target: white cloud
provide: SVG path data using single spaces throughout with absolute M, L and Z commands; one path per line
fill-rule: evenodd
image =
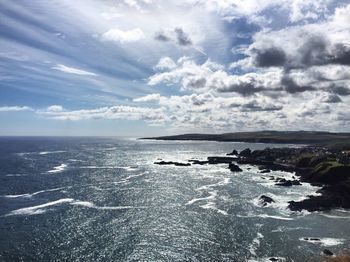
M 173 68 L 177 67 L 176 63 L 169 57 L 164 57 L 160 59 L 158 63 L 154 68 L 154 69 L 159 70 L 173 69 Z
M 30 107 L 26 106 L 3 106 L 5 107 L 0 107 L 0 112 L 13 112 L 28 111 L 32 111 L 34 110 Z
M 140 41 L 140 40 L 145 38 L 145 36 L 143 32 L 140 28 L 135 28 L 131 30 L 124 31 L 114 28 L 116 29 L 111 29 L 106 32 L 102 35 L 102 39 L 106 41 L 108 41 L 117 42 L 122 44 L 126 43 L 130 43 Z
M 97 76 L 96 74 L 91 72 L 76 68 L 66 66 L 62 64 L 58 64 L 55 66 L 51 68 L 57 70 L 67 73 L 81 75 L 93 76 Z
M 145 102 L 158 101 L 161 97 L 161 95 L 159 94 L 151 94 L 141 97 L 133 99 L 134 102 Z
M 47 109 L 47 111 L 55 112 L 59 112 L 63 111 L 63 107 L 60 105 L 51 105 L 53 106 L 49 106 Z
M 177 66 L 171 70 L 165 72 L 157 73 L 149 78 L 148 84 L 152 86 L 155 85 L 164 84 L 169 85 L 180 84 L 183 90 L 190 90 L 196 92 L 204 92 L 209 90 L 213 90 L 219 92 L 235 92 L 244 95 L 254 94 L 256 92 L 278 89 L 279 87 L 282 76 L 282 70 L 274 70 L 264 73 L 249 73 L 242 75 L 231 75 L 222 69 L 225 67 L 209 60 L 200 65 L 199 65 L 188 58 L 185 59 L 179 59 Z
M 51 119 L 60 120 L 67 120 L 76 121 L 80 120 L 115 119 L 139 120 L 143 120 L 150 124 L 158 124 L 166 122 L 166 117 L 164 113 L 162 108 L 156 108 L 156 109 L 144 107 L 120 106 L 103 107 L 99 108 L 91 109 L 71 110 L 65 110 L 61 107 L 59 108 L 53 107 L 55 108 L 50 107 L 45 110 L 37 110 L 36 113 L 40 115 Z M 59 109 L 61 110 L 54 110 Z

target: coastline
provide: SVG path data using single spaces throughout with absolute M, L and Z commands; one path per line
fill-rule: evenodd
M 184 134 L 168 136 L 152 137 L 143 137 L 138 139 L 143 140 L 173 140 L 184 141 L 188 140 L 195 141 L 205 141 L 228 142 L 264 143 L 285 144 L 308 145 L 321 147 L 325 147 L 331 150 L 339 150 L 350 149 L 350 133 L 335 133 L 319 131 L 260 131 L 256 132 L 241 132 L 217 134 Z
M 299 211 L 306 210 L 310 212 L 317 211 L 325 211 L 342 208 L 345 209 L 350 209 L 350 151 L 344 151 L 341 149 L 333 147 L 323 147 L 319 145 L 305 145 L 300 147 L 266 148 L 262 150 L 256 150 L 252 151 L 248 148 L 239 152 L 235 149 L 226 156 L 208 156 L 206 160 L 195 160 L 191 159 L 184 163 L 168 161 L 158 161 L 153 164 L 164 165 L 186 166 L 195 165 L 220 164 L 228 164 L 228 168 L 233 172 L 241 172 L 240 165 L 247 165 L 258 166 L 261 173 L 269 173 L 272 171 L 279 171 L 292 172 L 295 176 L 293 180 L 287 180 L 272 176 L 271 177 L 276 186 L 287 187 L 298 186 L 302 182 L 306 182 L 320 187 L 317 196 L 309 196 L 305 199 L 300 201 L 290 201 L 288 206 L 291 211 Z M 175 136 L 165 139 L 159 137 L 154 140 L 177 140 Z M 262 195 L 263 201 L 265 196 Z

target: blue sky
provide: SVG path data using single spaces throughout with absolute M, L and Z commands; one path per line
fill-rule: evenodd
M 162 1 L 158 0 L 82 1 L 0 1 L 0 135 L 114 135 L 137 136 L 170 134 L 192 132 L 225 132 L 270 129 L 283 130 L 316 130 L 349 131 L 350 115 L 349 106 L 350 98 L 350 1 L 250 0 L 198 0 Z

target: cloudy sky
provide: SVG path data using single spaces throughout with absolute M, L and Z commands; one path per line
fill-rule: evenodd
M 330 0 L 139 0 L 15 0 L 0 1 L 0 135 L 121 135 L 134 136 L 171 134 L 193 132 L 222 132 L 260 130 L 313 130 L 350 131 L 350 1 Z

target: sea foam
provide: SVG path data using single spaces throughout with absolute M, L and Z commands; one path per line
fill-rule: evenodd
M 5 215 L 6 216 L 26 215 L 33 215 L 42 214 L 46 212 L 48 207 L 55 206 L 63 204 L 70 203 L 74 201 L 74 199 L 70 198 L 63 198 L 65 199 L 61 199 L 43 204 L 35 206 L 17 209 L 12 211 Z
M 66 164 L 62 164 L 60 165 L 52 168 L 54 169 L 47 171 L 49 173 L 59 173 L 65 170 L 67 166 Z
M 42 193 L 49 192 L 57 191 L 63 189 L 63 187 L 59 188 L 58 188 L 43 190 L 32 193 L 28 193 L 15 195 L 5 195 L 2 197 L 9 198 L 30 198 L 34 196 Z

